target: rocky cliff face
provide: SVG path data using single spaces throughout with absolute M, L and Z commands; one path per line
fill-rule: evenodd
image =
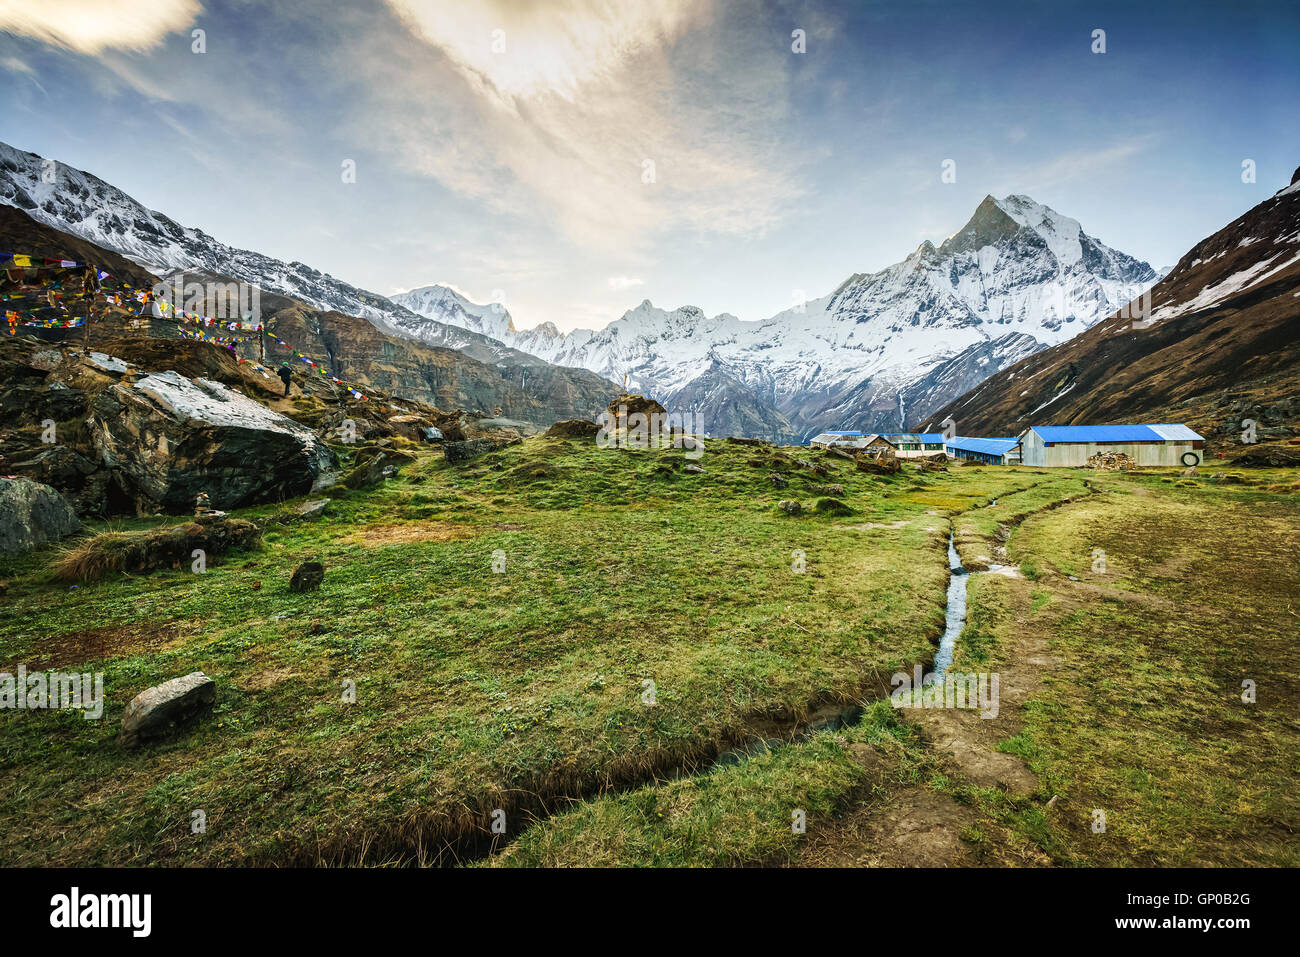
M 938 247 L 927 241 L 901 262 L 876 273 L 853 275 L 832 293 L 760 322 L 745 322 L 726 314 L 709 317 L 693 306 L 665 312 L 646 301 L 600 331 L 578 330 L 565 336 L 545 327 L 516 333 L 503 326 L 496 330 L 508 343 L 559 364 L 581 366 L 619 382 L 625 373 L 636 386 L 659 397 L 674 411 L 700 411 L 710 431 L 797 442 L 830 427 L 894 431 L 931 412 L 999 370 L 1043 348 L 1069 339 L 1139 294 L 1157 278 L 1154 269 L 1087 236 L 1078 222 L 1022 195 L 986 197 L 965 226 Z M 411 310 L 454 324 L 473 311 L 432 288 L 405 300 Z M 419 328 L 402 319 L 403 328 L 418 336 Z
M 1151 291 L 1149 319 L 1134 309 L 1131 315 L 1111 315 L 1074 339 L 1022 359 L 928 416 L 931 424 L 951 415 L 965 435 L 1014 435 L 1033 423 L 1057 425 L 1133 421 L 1185 421 L 1203 435 L 1235 441 L 1245 417 L 1285 438 L 1300 409 L 1293 400 L 1300 369 L 1300 183 L 1293 183 L 1190 249 Z M 920 414 L 911 421 L 922 423 L 928 418 Z

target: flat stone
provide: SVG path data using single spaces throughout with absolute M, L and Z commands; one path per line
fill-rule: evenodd
M 121 731 L 117 741 L 124 746 L 132 747 L 144 741 L 162 738 L 209 712 L 215 701 L 216 691 L 215 682 L 202 672 L 194 672 L 150 688 L 136 696 L 127 706 L 123 714 Z

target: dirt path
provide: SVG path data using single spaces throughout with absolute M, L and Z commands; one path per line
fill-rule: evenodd
M 990 863 L 1051 867 L 1050 859 L 971 807 L 957 802 L 947 793 L 919 784 L 895 790 L 868 787 L 864 801 L 821 834 L 811 836 L 796 866 L 897 866 L 918 867 L 973 866 Z M 917 729 L 936 763 L 936 770 L 959 783 L 1001 790 L 1016 798 L 1029 798 L 1041 789 L 1039 779 L 1018 756 L 998 750 L 999 744 L 1023 730 L 1022 707 L 1042 688 L 1044 675 L 1061 665 L 1061 659 L 1051 653 L 1041 628 L 1028 627 L 1025 619 L 1033 605 L 1030 582 L 1017 576 L 1005 579 L 1020 626 L 1011 630 L 1012 644 L 1002 647 L 997 672 L 999 680 L 997 717 L 982 718 L 978 710 L 949 708 L 900 708 L 900 718 Z M 1005 562 L 1005 545 L 1016 528 L 1003 525 L 996 543 L 989 542 L 990 550 Z M 854 753 L 867 767 L 875 758 Z

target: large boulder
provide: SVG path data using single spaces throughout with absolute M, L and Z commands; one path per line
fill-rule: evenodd
M 594 421 L 578 419 L 557 422 L 551 425 L 545 433 L 545 437 L 586 439 L 593 438 L 601 431 L 600 425 Z
M 199 493 L 207 491 L 212 507 L 222 510 L 308 494 L 336 463 L 333 453 L 310 429 L 215 381 L 199 378 L 191 380 L 171 370 L 116 384 L 96 396 L 87 425 L 96 454 L 122 484 L 122 493 L 135 500 L 138 510 L 191 511 Z
M 202 672 L 194 672 L 148 689 L 133 698 L 124 711 L 118 742 L 130 748 L 144 741 L 165 737 L 181 726 L 190 723 L 210 711 L 215 701 L 215 682 Z
M 624 393 L 610 402 L 608 408 L 610 419 L 616 429 L 624 429 L 628 427 L 628 420 L 636 414 L 644 415 L 648 420 L 651 415 L 664 415 L 666 411 L 665 407 L 655 400 L 644 395 Z
M 80 528 L 80 522 L 74 510 L 64 497 L 51 487 L 25 478 L 0 478 L 0 552 L 7 553 L 19 552 L 63 538 Z
M 517 437 L 512 438 L 480 438 L 456 442 L 447 442 L 443 444 L 445 459 L 450 464 L 460 464 L 492 451 L 511 445 L 518 444 L 521 440 Z
M 108 510 L 107 496 L 110 476 L 96 464 L 77 452 L 63 445 L 54 445 L 8 467 L 15 474 L 52 487 L 65 495 L 78 515 L 105 514 Z

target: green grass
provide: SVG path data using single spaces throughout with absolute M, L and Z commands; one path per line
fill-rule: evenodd
M 1293 866 L 1300 862 L 1300 811 L 1293 782 L 1300 755 L 1294 703 L 1300 693 L 1300 619 L 1293 598 L 1300 590 L 1295 556 L 1300 548 L 1300 511 L 1293 496 L 1205 484 L 1192 493 L 1157 490 L 1160 477 L 1141 474 L 1108 481 L 1105 496 L 1029 518 L 1011 540 L 1011 555 L 1023 563 L 1032 556 L 1041 571 L 1041 583 L 1008 585 L 1007 611 L 993 626 L 994 641 L 1010 647 L 1018 632 L 1049 635 L 1049 653 L 1059 661 L 1023 709 L 1023 731 L 1003 743 L 1003 750 L 1021 756 L 1062 801 L 1038 818 L 1009 822 L 1063 864 L 1174 866 L 1263 864 Z M 1241 702 L 1241 681 L 1250 677 L 1267 690 L 1253 706 Z M 1092 833 L 1092 809 L 1106 811 L 1106 832 Z M 1095 548 L 1106 552 L 1105 572 L 1093 571 Z M 1082 569 L 1077 585 L 1061 574 L 1071 568 Z
M 985 665 L 1010 648 L 1007 617 L 1053 631 L 1054 641 L 1084 640 L 1097 626 L 1071 619 L 1052 582 L 1064 567 L 1086 569 L 1096 535 L 1129 527 L 1106 511 L 1118 503 L 1142 500 L 1216 514 L 1231 505 L 1236 521 L 1295 521 L 1290 497 L 1251 486 L 1172 488 L 1156 476 L 1114 477 L 987 468 L 873 477 L 822 453 L 711 442 L 696 476 L 680 451 L 599 451 L 589 442 L 535 438 L 454 469 L 427 453 L 391 482 L 365 492 L 339 491 L 322 521 L 278 525 L 282 502 L 237 513 L 266 525 L 262 549 L 225 555 L 201 576 L 182 569 L 108 578 L 69 589 L 50 573 L 57 548 L 1 561 L 0 671 L 16 666 L 104 672 L 107 705 L 102 722 L 60 712 L 0 712 L 0 821 L 25 840 L 6 842 L 0 864 L 421 863 L 486 849 L 495 809 L 508 820 L 502 863 L 737 864 L 797 861 L 803 842 L 789 829 L 792 808 L 823 824 L 900 787 L 926 785 L 988 812 L 965 840 L 993 858 L 1006 829 L 1067 861 L 1092 861 L 1033 804 L 985 794 L 938 773 L 921 740 L 877 704 L 859 726 L 801 737 L 793 733 L 821 710 L 888 695 L 890 674 L 930 660 L 943 625 L 949 519 L 966 545 L 992 547 L 1003 525 L 1012 528 L 1010 559 L 1040 570 L 1050 597 L 1035 608 L 1018 581 L 977 577 L 957 661 Z M 1010 745 L 1055 787 L 1152 790 L 1128 772 L 1152 741 L 1123 726 L 1106 760 L 1124 770 L 1117 782 L 1094 782 L 1076 767 L 1082 717 L 1043 706 Z M 176 739 L 125 753 L 113 741 L 125 703 L 144 688 L 198 669 L 218 682 L 214 715 Z M 1253 588 L 1231 648 L 1261 641 L 1251 666 L 1265 676 L 1278 649 L 1272 598 L 1293 580 L 1274 576 Z M 1114 545 L 1115 576 L 1164 600 L 1198 602 L 1202 578 L 1180 583 L 1150 572 L 1164 557 Z M 1102 670 L 1052 676 L 1052 701 L 1074 682 L 1113 681 L 1139 658 L 1120 638 Z M 315 556 L 327 567 L 321 591 L 295 595 L 286 589 L 293 566 Z M 789 742 L 737 764 L 713 767 L 718 754 L 765 737 Z M 1102 633 L 1151 625 L 1118 603 Z M 1283 765 L 1296 735 L 1276 722 L 1268 730 Z M 178 523 L 175 518 L 113 522 L 124 532 Z M 1237 737 L 1220 759 L 1240 760 L 1251 739 Z M 189 833 L 193 810 L 206 812 L 207 833 Z M 787 497 L 806 504 L 797 518 L 776 508 Z M 1209 563 L 1199 574 L 1236 578 L 1229 568 Z M 356 682 L 356 704 L 342 701 L 344 682 Z M 876 754 L 867 769 L 856 744 Z
M 792 723 L 817 706 L 879 693 L 892 671 L 929 658 L 943 615 L 943 519 L 884 483 L 827 458 L 830 476 L 818 476 L 792 459 L 815 459 L 806 449 L 786 456 L 717 441 L 704 456 L 705 476 L 683 473 L 681 452 L 603 452 L 586 443 L 538 438 L 455 469 L 426 458 L 380 489 L 342 493 L 321 522 L 267 527 L 263 550 L 227 556 L 201 576 L 181 570 L 137 577 L 123 574 L 73 589 L 52 581 L 48 550 L 4 566 L 9 588 L 0 630 L 0 665 L 103 671 L 108 701 L 104 721 L 74 723 L 59 713 L 6 712 L 0 735 L 0 819 L 40 838 L 40 859 L 90 864 L 410 860 L 483 832 L 493 808 L 527 813 L 557 800 L 699 766 L 768 725 Z M 148 685 L 201 669 L 219 684 L 213 720 L 174 741 L 123 754 L 111 741 L 125 704 Z M 779 497 L 831 481 L 842 484 L 853 518 L 811 514 L 792 520 L 774 506 Z M 291 568 L 314 556 L 328 569 L 319 593 L 288 593 Z M 204 808 L 210 825 L 201 839 L 189 834 L 190 813 Z M 22 844 L 9 846 L 6 863 L 30 863 Z M 774 468 L 789 476 L 789 489 L 773 489 L 767 477 Z M 656 682 L 657 705 L 641 704 L 645 680 Z M 242 511 L 239 517 L 267 519 L 279 505 Z M 357 704 L 340 701 L 344 681 L 356 682 Z M 908 521 L 903 527 L 865 528 L 866 521 Z M 496 551 L 505 555 L 505 573 L 491 571 Z

